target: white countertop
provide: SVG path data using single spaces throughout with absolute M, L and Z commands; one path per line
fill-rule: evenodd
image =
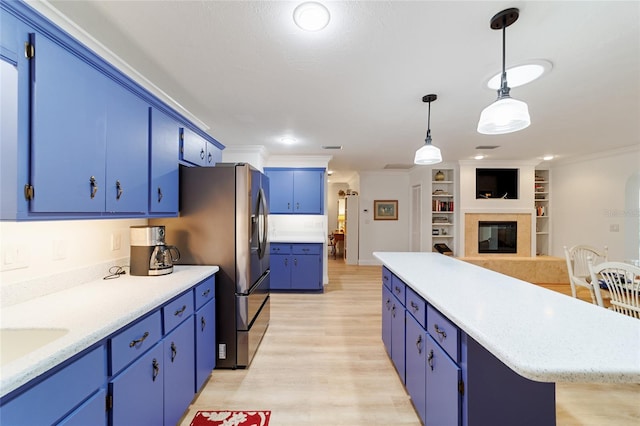
M 0 371 L 0 395 L 1 397 L 104 338 L 141 316 L 155 309 L 168 300 L 188 289 L 220 269 L 216 266 L 175 266 L 172 274 L 155 277 L 147 277 L 123 275 L 116 279 L 106 280 L 100 279 L 0 309 L 0 323 L 3 328 L 59 328 L 70 330 L 64 336 L 2 367 Z
M 279 235 L 275 237 L 270 237 L 270 243 L 320 243 L 324 244 L 327 238 L 323 235 L 313 234 L 308 235 Z
M 640 383 L 640 320 L 632 318 L 586 302 L 437 253 L 375 252 L 374 256 L 403 281 L 465 332 L 518 374 L 532 380 L 544 382 L 601 382 Z

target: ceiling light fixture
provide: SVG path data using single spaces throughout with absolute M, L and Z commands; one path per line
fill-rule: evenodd
M 305 2 L 296 7 L 293 13 L 293 19 L 297 26 L 306 31 L 318 31 L 326 27 L 330 20 L 330 14 L 328 9 L 322 4 L 315 2 Z
M 437 99 L 437 95 L 433 94 L 429 94 L 422 98 L 423 102 L 427 102 L 429 104 L 428 121 L 428 128 L 424 145 L 416 151 L 414 163 L 420 165 L 430 165 L 442 162 L 441 150 L 432 144 L 432 141 L 430 129 L 430 104 Z
M 485 158 L 485 156 L 481 154 L 476 154 L 473 158 L 476 160 L 480 160 Z
M 544 162 L 545 161 L 549 161 L 553 159 L 555 157 L 552 155 L 547 155 L 543 157 Z
M 280 142 L 286 145 L 292 145 L 296 143 L 297 141 L 295 138 L 291 137 L 283 137 L 279 140 L 282 141 Z
M 516 8 L 510 8 L 500 12 L 493 17 L 490 22 L 490 27 L 495 30 L 502 29 L 503 33 L 502 63 L 501 86 L 498 90 L 498 99 L 482 111 L 479 122 L 477 127 L 477 131 L 482 134 L 504 134 L 522 130 L 530 125 L 530 118 L 527 103 L 511 98 L 507 80 L 505 64 L 506 28 L 515 22 L 519 16 L 519 10 Z

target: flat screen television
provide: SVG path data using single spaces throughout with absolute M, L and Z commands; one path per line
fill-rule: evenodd
M 476 168 L 476 199 L 494 199 L 498 198 L 507 199 L 518 199 L 518 191 L 519 169 L 495 168 Z

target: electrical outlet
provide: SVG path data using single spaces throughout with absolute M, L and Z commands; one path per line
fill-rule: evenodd
M 29 264 L 29 258 L 28 249 L 26 244 L 9 242 L 2 245 L 2 261 L 0 264 L 0 271 L 6 271 L 18 269 L 27 268 Z
M 610 224 L 610 232 L 619 232 L 619 224 Z
M 111 234 L 111 251 L 117 251 L 121 249 L 122 234 L 118 231 L 117 231 Z
M 54 240 L 53 243 L 53 249 L 52 260 L 56 261 L 58 260 L 62 260 L 66 259 L 67 255 L 67 242 L 64 240 Z

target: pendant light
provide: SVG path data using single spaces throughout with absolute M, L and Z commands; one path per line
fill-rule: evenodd
M 519 10 L 516 8 L 510 8 L 496 14 L 490 21 L 490 27 L 495 30 L 503 29 L 502 66 L 501 83 L 498 92 L 498 99 L 482 111 L 477 129 L 478 132 L 484 134 L 504 134 L 522 130 L 530 125 L 530 118 L 527 103 L 511 98 L 507 80 L 505 63 L 506 28 L 515 22 L 519 16 Z
M 422 98 L 423 102 L 427 102 L 429 104 L 428 121 L 428 128 L 424 145 L 416 151 L 414 163 L 420 165 L 430 165 L 442 162 L 442 158 L 440 149 L 433 145 L 432 143 L 430 128 L 430 104 L 437 99 L 437 95 L 433 94 L 429 94 Z

